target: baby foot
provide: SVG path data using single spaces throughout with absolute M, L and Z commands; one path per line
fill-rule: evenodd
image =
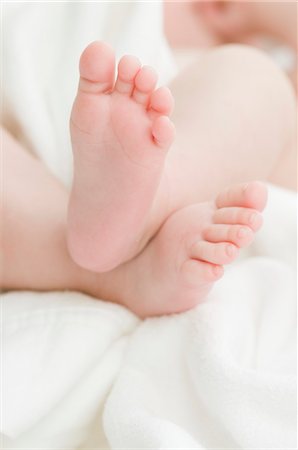
M 258 182 L 252 182 L 246 185 L 239 185 L 224 191 L 217 196 L 215 202 L 196 204 L 186 207 L 171 215 L 164 224 L 157 235 L 139 256 L 135 260 L 136 279 L 129 300 L 128 307 L 141 316 L 168 314 L 188 310 L 204 299 L 216 281 L 223 276 L 224 271 L 223 266 L 232 262 L 237 258 L 240 249 L 250 244 L 262 224 L 262 217 L 260 213 L 264 208 L 267 200 L 267 192 L 265 186 Z
M 174 127 L 168 116 L 173 108 L 173 99 L 169 90 L 165 87 L 155 90 L 157 75 L 151 67 L 141 65 L 138 59 L 132 56 L 124 56 L 119 62 L 117 79 L 114 83 L 115 58 L 113 50 L 105 43 L 95 42 L 87 47 L 80 58 L 80 79 L 78 91 L 71 114 L 70 126 L 74 160 L 74 177 L 69 206 L 68 223 L 68 246 L 73 259 L 84 268 L 98 272 L 111 270 L 125 260 L 133 256 L 145 227 L 146 221 L 160 181 L 167 152 L 174 138 Z

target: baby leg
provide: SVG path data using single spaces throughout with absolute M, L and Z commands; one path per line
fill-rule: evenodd
M 256 50 L 240 46 L 226 46 L 210 52 L 199 62 L 179 76 L 171 85 L 177 103 L 173 119 L 177 129 L 177 138 L 164 164 L 164 153 L 161 164 L 152 164 L 152 156 L 159 158 L 161 154 L 152 142 L 144 148 L 145 162 L 126 170 L 131 160 L 123 161 L 122 144 L 130 139 L 129 124 L 112 133 L 115 142 L 112 151 L 106 152 L 108 140 L 106 134 L 107 123 L 101 132 L 97 124 L 102 122 L 91 120 L 91 125 L 99 136 L 104 136 L 102 146 L 92 140 L 91 151 L 86 151 L 86 143 L 75 150 L 75 160 L 79 161 L 78 167 L 82 168 L 82 157 L 87 154 L 84 165 L 89 171 L 75 170 L 75 178 L 81 183 L 74 183 L 70 204 L 69 241 L 71 253 L 77 263 L 87 268 L 98 271 L 107 270 L 134 256 L 141 251 L 171 213 L 184 206 L 214 198 L 217 192 L 232 184 L 258 179 L 275 181 L 276 167 L 282 164 L 278 171 L 279 181 L 294 187 L 296 182 L 295 145 L 295 103 L 293 91 L 284 75 L 268 58 Z M 89 96 L 97 95 L 94 101 L 97 106 L 105 94 L 104 101 L 112 101 L 119 115 L 117 123 L 128 117 L 123 108 L 118 109 L 119 101 L 138 109 L 134 101 L 117 92 L 117 83 L 111 97 L 112 80 L 108 88 L 108 94 L 86 93 L 86 79 L 82 78 L 83 94 Z M 170 107 L 161 111 L 170 98 L 167 93 L 166 103 L 160 95 L 156 104 L 162 107 L 159 114 L 169 113 Z M 139 156 L 141 138 L 138 145 L 128 145 Z M 116 148 L 115 158 L 109 159 Z M 150 170 L 146 159 L 149 154 Z M 150 121 L 146 116 L 146 123 L 151 126 Z M 171 131 L 166 120 L 167 131 Z M 92 134 L 89 129 L 88 140 Z M 102 107 L 98 116 L 102 116 Z M 140 119 L 141 115 L 132 115 Z M 94 114 L 86 116 L 94 118 Z M 94 220 L 90 221 L 91 214 Z
M 291 85 L 281 71 L 262 53 L 249 47 L 230 45 L 210 51 L 201 60 L 183 73 L 170 86 L 175 98 L 175 110 L 172 118 L 177 128 L 177 136 L 168 158 L 168 164 L 171 169 L 171 184 L 173 192 L 173 198 L 179 206 L 213 198 L 218 191 L 231 184 L 257 179 L 275 181 L 272 175 L 280 161 L 284 161 L 279 174 L 288 187 L 294 188 L 296 184 L 295 124 L 296 110 L 295 97 Z
M 214 201 L 194 204 L 183 208 L 172 214 L 165 222 L 156 235 L 149 243 L 140 255 L 128 263 L 128 268 L 127 276 L 130 280 L 130 289 L 122 293 L 122 302 L 132 310 L 142 317 L 180 312 L 190 309 L 204 300 L 215 282 L 224 275 L 224 266 L 234 261 L 243 247 L 247 246 L 253 241 L 255 234 L 260 228 L 262 224 L 262 217 L 261 213 L 266 205 L 267 195 L 266 187 L 261 182 L 251 182 L 230 187 L 221 191 Z
M 74 178 L 70 199 L 68 219 L 68 246 L 73 259 L 84 268 L 100 272 L 111 270 L 125 260 L 129 259 L 136 253 L 139 240 L 144 231 L 157 189 L 161 181 L 166 155 L 174 136 L 174 127 L 168 117 L 174 103 L 170 91 L 166 88 L 155 89 L 157 75 L 151 67 L 141 65 L 137 58 L 126 55 L 120 61 L 117 68 L 117 80 L 114 79 L 115 56 L 112 48 L 102 42 L 94 42 L 87 47 L 81 56 L 79 89 L 72 110 L 70 126 L 74 158 Z
M 0 213 L 1 217 L 0 250 L 1 257 L 0 278 L 0 289 L 50 290 L 77 290 L 99 297 L 103 296 L 108 289 L 108 298 L 112 300 L 120 298 L 120 288 L 125 289 L 121 269 L 108 275 L 95 274 L 77 266 L 69 255 L 66 242 L 66 229 L 67 207 L 69 196 L 67 189 L 48 171 L 42 162 L 33 157 L 5 130 L 1 129 L 1 133 L 3 149 L 3 158 L 4 188 L 2 193 Z
M 189 67 L 174 80 L 170 86 L 175 99 L 175 107 L 172 119 L 177 129 L 176 138 L 167 159 L 166 185 L 169 193 L 166 208 L 162 200 L 165 186 L 161 184 L 141 247 L 153 236 L 167 216 L 174 211 L 187 205 L 212 199 L 219 192 L 230 185 L 255 180 L 266 180 L 292 189 L 296 188 L 297 167 L 296 148 L 296 101 L 292 87 L 284 75 L 265 54 L 252 48 L 238 45 L 227 45 L 210 51 L 198 62 Z

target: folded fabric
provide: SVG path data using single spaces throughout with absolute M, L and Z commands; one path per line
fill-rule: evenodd
M 2 336 L 2 422 L 3 448 L 74 449 L 204 449 L 288 449 L 296 447 L 296 288 L 294 263 L 296 248 L 296 195 L 271 186 L 263 231 L 242 260 L 229 268 L 203 304 L 188 313 L 140 321 L 125 308 L 75 293 L 51 293 L 13 292 L 2 295 L 1 308 L 3 325 Z

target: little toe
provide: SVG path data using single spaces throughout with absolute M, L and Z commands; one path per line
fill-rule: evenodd
M 228 208 L 221 208 L 216 210 L 213 215 L 213 223 L 216 224 L 242 225 L 248 226 L 250 228 L 255 232 L 259 230 L 263 223 L 263 219 L 261 214 L 256 210 L 248 208 L 232 207 L 231 208 L 227 207 Z
M 248 245 L 253 241 L 254 237 L 254 232 L 248 226 L 235 225 L 213 224 L 204 230 L 203 235 L 204 239 L 209 242 L 217 243 L 222 242 L 229 242 L 235 245 L 239 248 L 244 247 Z
M 140 70 L 135 78 L 135 85 L 132 96 L 137 103 L 142 104 L 147 107 L 149 101 L 150 95 L 154 89 L 157 82 L 157 74 L 155 70 L 149 66 L 143 66 Z
M 161 148 L 168 149 L 172 143 L 174 139 L 175 135 L 175 129 L 174 125 L 171 121 L 167 116 L 158 116 L 154 121 L 152 125 L 152 134 L 154 142 Z
M 200 261 L 194 259 L 190 259 L 185 261 L 181 267 L 180 271 L 183 277 L 185 282 L 192 287 L 196 287 L 216 281 L 223 276 L 224 270 L 222 266 L 218 265 L 211 264 L 206 262 Z
M 126 55 L 120 59 L 118 66 L 118 74 L 117 79 L 115 85 L 115 90 L 120 93 L 126 95 L 130 96 L 132 94 L 134 87 L 134 81 L 137 74 L 141 68 L 141 64 L 138 58 L 130 55 Z
M 196 259 L 218 265 L 226 264 L 230 263 L 235 260 L 238 254 L 238 248 L 234 245 L 230 243 L 220 242 L 222 243 L 212 243 L 202 240 L 195 243 L 191 248 L 191 253 L 190 258 Z
M 169 116 L 171 113 L 173 109 L 174 105 L 174 99 L 171 92 L 169 88 L 165 87 L 160 87 L 151 94 L 149 105 L 150 111 L 152 113 L 155 115 L 162 115 Z
M 114 80 L 115 58 L 114 51 L 110 46 L 105 43 L 96 41 L 90 44 L 83 52 L 81 56 L 79 65 L 80 75 L 79 90 L 84 93 L 97 94 L 109 92 L 113 88 Z
M 241 207 L 252 208 L 261 211 L 265 208 L 267 201 L 267 190 L 266 186 L 262 183 L 257 181 L 253 181 L 245 184 L 241 184 L 233 186 L 225 190 L 218 195 L 216 199 L 216 205 L 218 208 L 229 207 Z

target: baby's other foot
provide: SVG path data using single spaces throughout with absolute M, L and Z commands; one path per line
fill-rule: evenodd
M 173 97 L 167 88 L 154 89 L 158 77 L 152 67 L 142 66 L 138 59 L 132 56 L 123 56 L 118 65 L 116 83 L 114 79 L 115 57 L 112 48 L 103 43 L 94 42 L 85 49 L 80 60 L 80 79 L 78 91 L 71 114 L 70 126 L 74 160 L 74 177 L 69 206 L 68 223 L 68 246 L 73 259 L 80 265 L 87 269 L 100 272 L 110 270 L 134 255 L 143 232 L 162 175 L 165 157 L 174 137 L 174 126 L 168 117 L 173 107 Z
M 135 285 L 139 291 L 139 299 L 136 299 L 128 306 L 141 316 L 168 314 L 185 311 L 195 306 L 205 298 L 215 282 L 223 276 L 224 272 L 223 266 L 232 262 L 237 258 L 240 249 L 250 244 L 262 224 L 262 217 L 261 212 L 265 207 L 267 199 L 267 189 L 261 182 L 252 182 L 245 185 L 237 185 L 220 193 L 214 202 L 197 204 L 185 207 L 170 216 L 156 236 L 136 260 L 137 281 Z

